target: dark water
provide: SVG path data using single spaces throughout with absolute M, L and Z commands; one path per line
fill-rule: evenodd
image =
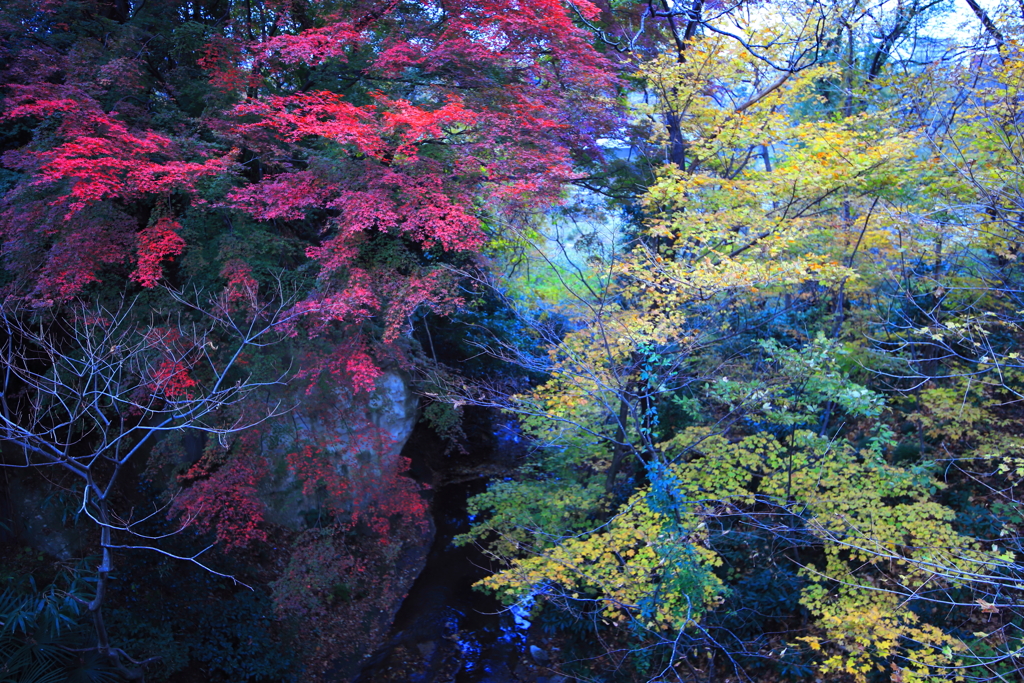
M 487 558 L 474 546 L 454 547 L 451 542 L 455 535 L 469 530 L 466 502 L 468 497 L 485 489 L 485 480 L 446 485 L 435 492 L 433 511 L 437 532 L 425 566 L 398 613 L 388 642 L 362 671 L 356 683 L 382 683 L 396 681 L 415 683 L 502 683 L 515 680 L 513 672 L 525 646 L 525 631 L 516 628 L 514 617 L 489 595 L 472 589 L 472 584 L 490 574 Z

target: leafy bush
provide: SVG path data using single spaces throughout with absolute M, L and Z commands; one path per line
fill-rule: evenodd
M 42 591 L 21 592 L 9 587 L 0 596 L 0 683 L 113 683 L 119 680 L 113 669 L 95 652 L 83 651 L 95 644 L 94 634 L 88 624 L 78 595 L 71 591 L 59 590 L 53 584 Z
M 268 595 L 257 591 L 244 591 L 236 594 L 232 599 L 219 603 L 217 610 L 203 610 L 196 624 L 193 637 L 189 639 L 193 659 L 201 663 L 210 671 L 222 674 L 224 680 L 235 682 L 246 681 L 278 681 L 284 679 L 291 669 L 294 661 L 294 650 L 279 636 L 272 620 L 273 607 Z

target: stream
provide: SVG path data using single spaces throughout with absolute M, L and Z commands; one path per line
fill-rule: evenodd
M 488 477 L 479 475 L 470 480 L 444 484 L 433 491 L 432 510 L 436 533 L 424 567 L 398 612 L 388 640 L 367 662 L 353 683 L 503 683 L 536 679 L 517 676 L 516 671 L 523 663 L 527 637 L 526 630 L 517 627 L 513 616 L 492 596 L 472 589 L 473 584 L 491 573 L 489 559 L 474 545 L 456 547 L 451 544 L 454 537 L 469 530 L 470 523 L 465 504 L 469 497 L 486 489 Z M 516 443 L 503 443 L 516 437 L 492 433 L 486 444 L 475 444 L 470 452 L 485 455 L 480 462 L 491 463 L 502 458 L 502 446 L 516 447 Z M 450 469 L 456 463 L 446 457 L 442 460 L 434 457 L 431 469 Z

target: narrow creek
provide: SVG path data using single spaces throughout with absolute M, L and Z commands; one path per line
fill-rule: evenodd
M 388 640 L 364 666 L 354 683 L 502 683 L 520 680 L 515 673 L 526 648 L 527 632 L 516 627 L 514 617 L 494 598 L 472 588 L 473 584 L 488 575 L 490 564 L 487 557 L 474 545 L 452 546 L 453 537 L 469 530 L 470 522 L 466 508 L 467 498 L 486 489 L 488 477 L 482 474 L 471 479 L 442 484 L 434 490 L 431 506 L 436 532 L 425 566 L 398 612 Z M 461 458 L 433 455 L 414 463 L 414 471 L 425 466 L 442 482 L 470 463 L 493 472 L 499 463 L 510 458 L 517 439 L 495 432 L 491 427 L 493 419 L 480 420 L 491 433 L 470 435 L 470 456 Z M 419 440 L 420 447 L 430 446 Z

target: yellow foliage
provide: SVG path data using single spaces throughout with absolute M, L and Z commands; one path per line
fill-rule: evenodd
M 700 545 L 701 534 L 696 529 L 684 532 L 647 506 L 647 492 L 640 492 L 632 497 L 622 511 L 601 530 L 582 537 L 569 539 L 556 547 L 538 555 L 514 561 L 510 567 L 481 581 L 478 585 L 492 590 L 510 603 L 525 595 L 543 594 L 547 591 L 591 598 L 603 604 L 602 614 L 609 619 L 641 618 L 650 628 L 679 630 L 696 621 L 708 606 L 715 603 L 723 585 L 709 570 L 719 560 L 714 553 Z

